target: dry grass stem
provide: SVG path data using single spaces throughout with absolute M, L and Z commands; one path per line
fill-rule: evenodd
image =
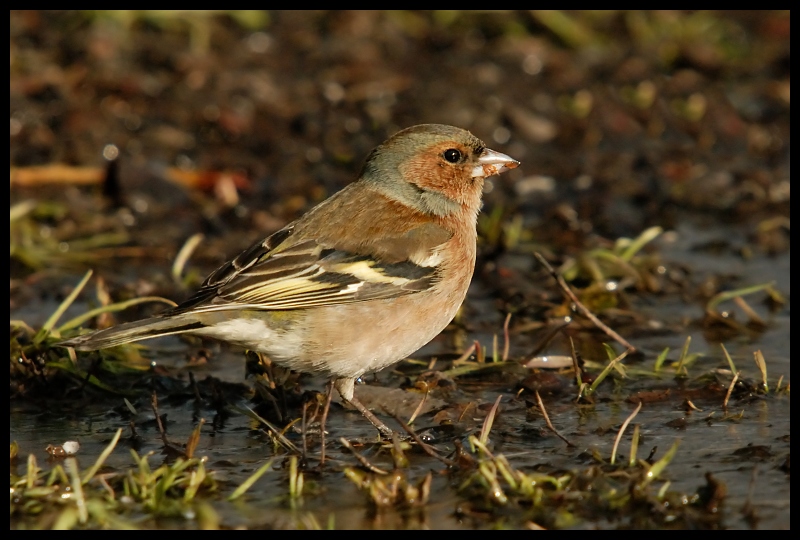
M 734 297 L 733 301 L 747 316 L 749 318 L 750 322 L 762 326 L 766 326 L 766 323 L 764 321 L 746 301 L 741 297 Z
M 640 435 L 640 428 L 639 424 L 635 424 L 631 442 L 630 454 L 629 459 L 629 467 L 633 467 L 636 463 L 637 454 L 638 450 L 638 446 Z
M 479 439 L 482 444 L 486 444 L 490 432 L 497 412 L 499 408 L 500 401 L 502 396 L 498 396 L 493 406 L 487 415 L 482 426 Z
M 762 387 L 765 393 L 769 393 L 768 384 L 767 369 L 765 359 L 761 350 L 754 351 L 754 360 L 760 372 L 762 380 Z
M 173 263 L 172 270 L 171 268 L 173 278 L 176 283 L 180 283 L 185 266 L 193 253 L 203 240 L 205 235 L 198 233 L 188 238 L 179 251 Z
M 734 376 L 729 387 L 723 402 L 723 408 L 727 410 L 729 400 L 732 394 L 732 392 L 737 382 L 740 375 L 740 372 L 737 371 Z
M 550 430 L 569 446 L 571 447 L 575 446 L 559 432 L 553 425 L 547 413 L 542 400 L 537 389 L 535 392 L 538 407 L 542 414 L 546 422 L 546 424 Z
M 639 401 L 638 405 L 631 415 L 624 421 L 616 437 L 612 450 L 611 459 L 610 461 L 612 465 L 614 465 L 617 451 L 619 443 L 625 430 L 629 424 L 633 419 L 638 414 L 642 407 L 642 401 Z
M 533 253 L 537 259 L 556 280 L 566 297 L 576 306 L 576 310 L 586 317 L 596 326 L 613 339 L 625 347 L 630 352 L 636 351 L 637 349 L 616 332 L 601 321 L 584 305 L 580 301 L 570 288 L 562 276 L 558 274 L 539 252 Z
M 507 361 L 509 355 L 510 343 L 509 330 L 509 326 L 511 318 L 511 313 L 508 313 L 505 319 L 503 327 L 504 337 L 504 345 L 502 357 L 503 362 Z
M 735 373 L 739 370 L 737 370 L 731 357 L 723 343 L 720 343 L 720 345 L 726 358 L 728 364 L 732 373 Z
M 472 354 L 475 353 L 477 347 L 479 347 L 479 343 L 475 340 L 472 345 L 457 359 L 453 363 L 454 366 L 467 361 Z

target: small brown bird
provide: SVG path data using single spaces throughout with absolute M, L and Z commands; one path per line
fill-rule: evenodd
M 476 256 L 476 222 L 480 207 L 484 178 L 518 166 L 518 161 L 485 147 L 484 143 L 467 131 L 447 125 L 425 124 L 403 129 L 371 152 L 358 180 L 308 211 L 305 215 L 245 251 L 213 272 L 189 300 L 156 316 L 65 340 L 58 345 L 83 350 L 94 350 L 160 336 L 183 333 L 215 338 L 266 354 L 276 363 L 293 370 L 331 377 L 340 396 L 367 417 L 384 436 L 393 432 L 354 397 L 354 381 L 365 374 L 383 369 L 407 357 L 434 338 L 453 319 L 465 296 L 473 274 Z

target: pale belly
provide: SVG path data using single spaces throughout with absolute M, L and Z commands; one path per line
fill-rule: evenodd
M 200 330 L 195 333 L 233 343 L 255 351 L 263 352 L 280 365 L 298 371 L 340 378 L 357 378 L 367 373 L 383 369 L 407 357 L 429 342 L 443 330 L 455 315 L 465 295 L 466 290 L 452 292 L 457 296 L 448 302 L 436 302 L 433 293 L 423 293 L 392 299 L 318 308 L 308 311 L 289 324 L 282 321 L 278 325 L 267 313 L 261 316 L 254 314 L 247 319 L 225 320 L 221 313 L 220 319 L 213 327 Z M 445 310 L 432 309 L 432 305 L 451 305 Z

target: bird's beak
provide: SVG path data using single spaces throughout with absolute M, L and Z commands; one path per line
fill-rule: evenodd
M 507 170 L 515 168 L 521 163 L 504 154 L 487 148 L 482 153 L 478 159 L 478 164 L 472 169 L 472 177 L 487 177 L 501 173 Z

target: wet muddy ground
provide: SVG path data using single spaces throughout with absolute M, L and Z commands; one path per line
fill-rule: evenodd
M 790 528 L 789 230 L 789 12 L 223 12 L 21 12 L 11 12 L 11 259 L 11 528 L 72 527 L 221 528 Z M 379 443 L 372 425 L 334 400 L 328 422 L 323 465 L 318 423 L 325 380 L 281 373 L 266 360 L 211 340 L 168 338 L 75 357 L 53 345 L 59 336 L 154 314 L 164 306 L 151 302 L 80 321 L 73 329 L 59 326 L 99 306 L 154 295 L 180 302 L 218 265 L 352 181 L 369 150 L 400 128 L 428 121 L 461 126 L 523 163 L 520 168 L 489 180 L 479 225 L 479 257 L 470 293 L 456 322 L 412 358 L 362 381 L 358 396 L 401 433 L 393 414 L 412 425 L 428 448 L 413 440 Z M 638 350 L 615 362 L 625 348 L 576 310 L 534 253 L 550 262 L 585 306 Z M 91 268 L 93 276 L 56 323 L 48 320 Z M 196 232 L 204 236 L 177 271 L 180 250 Z M 74 439 L 82 445 L 74 459 L 50 448 Z M 264 465 L 263 473 L 242 495 L 236 491 Z

